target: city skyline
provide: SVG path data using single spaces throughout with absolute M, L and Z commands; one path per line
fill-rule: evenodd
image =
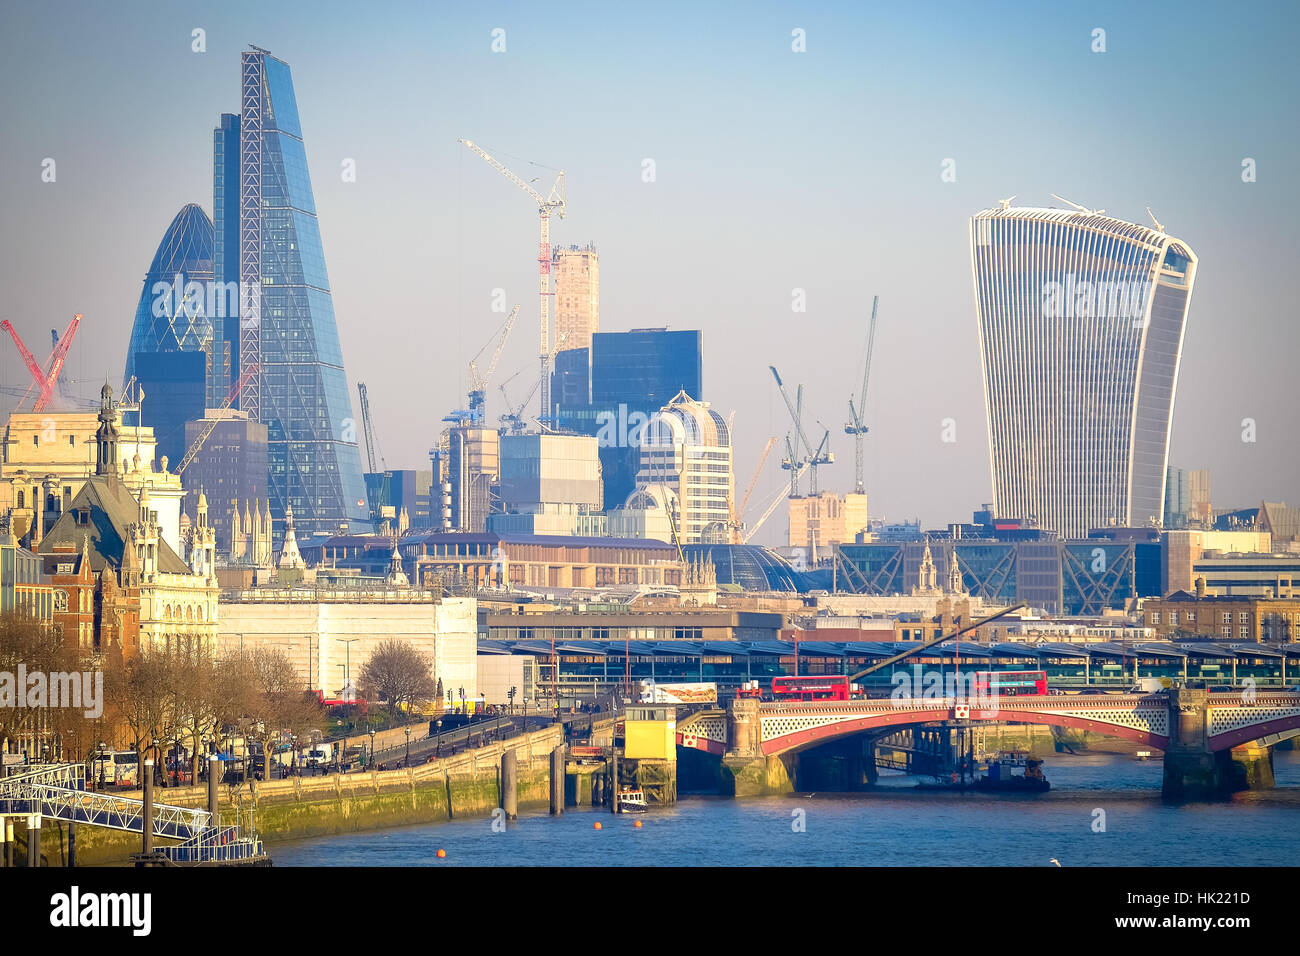
M 703 330 L 710 402 L 724 413 L 736 408 L 736 475 L 747 480 L 768 435 L 784 435 L 787 421 L 765 366 L 777 360 L 786 379 L 807 383 L 809 415 L 835 430 L 858 380 L 870 296 L 881 295 L 880 333 L 867 410 L 866 482 L 874 514 L 937 525 L 965 519 L 991 492 L 965 224 L 974 212 L 1009 194 L 1032 206 L 1056 192 L 1138 223 L 1149 206 L 1207 262 L 1189 318 L 1169 464 L 1211 470 L 1218 505 L 1299 498 L 1283 388 L 1297 336 L 1279 281 L 1297 187 L 1279 172 L 1295 135 L 1270 123 L 1285 95 L 1265 70 L 1281 37 L 1258 20 L 1220 23 L 1209 6 L 1195 6 L 1175 25 L 1146 10 L 1020 17 L 1009 36 L 1042 51 L 1026 67 L 977 15 L 953 9 L 948 30 L 928 33 L 897 15 L 796 13 L 764 7 L 742 24 L 707 10 L 684 32 L 668 17 L 629 39 L 602 33 L 575 8 L 558 26 L 536 27 L 509 6 L 485 17 L 408 8 L 416 28 L 401 35 L 325 12 L 312 24 L 240 8 L 103 22 L 105 52 L 119 39 L 153 46 L 175 79 L 121 129 L 100 129 L 135 74 L 128 63 L 108 77 L 102 50 L 48 73 L 31 58 L 55 59 L 61 43 L 48 23 L 9 13 L 26 44 L 6 58 L 31 70 L 35 85 L 10 82 L 3 96 L 16 130 L 0 151 L 15 228 L 2 251 L 12 267 L 8 316 L 27 336 L 77 310 L 88 320 L 67 366 L 84 390 L 104 375 L 102 355 L 121 355 L 142 262 L 177 207 L 209 196 L 211 122 L 235 95 L 229 59 L 254 42 L 293 64 L 350 382 L 368 381 L 388 461 L 421 468 L 444 413 L 463 404 L 467 363 L 502 317 L 490 311 L 495 288 L 523 310 L 488 398 L 491 422 L 501 410 L 495 383 L 534 360 L 535 209 L 455 142 L 461 135 L 483 140 L 521 171 L 520 155 L 568 171 L 569 217 L 552 231 L 556 246 L 595 241 L 602 252 L 602 331 L 657 326 Z M 1098 152 L 1093 138 L 1128 130 L 1112 118 L 1147 101 L 1134 77 L 1176 71 L 1201 120 L 1194 132 L 1161 115 L 1132 130 L 1135 151 Z M 540 124 L 523 80 L 563 54 L 580 65 L 574 80 L 610 76 L 586 104 L 559 103 Z M 1188 46 L 1239 65 L 1213 83 L 1187 70 Z M 823 488 L 852 488 L 847 439 L 832 437 L 840 461 L 822 472 Z M 44 235 L 88 264 L 56 281 Z M 1094 133 L 1079 124 L 1091 101 L 1105 102 L 1109 119 Z M 786 477 L 769 461 L 757 497 L 776 493 Z M 5 385 L 26 381 L 11 349 L 3 355 Z M 116 195 L 111 217 L 85 219 L 107 189 Z M 954 82 L 976 60 L 991 66 L 992 78 Z M 42 158 L 58 160 L 57 182 L 40 182 Z M 770 120 L 718 125 L 714 117 L 740 113 Z M 206 29 L 206 53 L 191 51 L 193 28 Z M 492 29 L 506 30 L 506 53 L 492 53 Z M 1092 52 L 1094 27 L 1106 29 L 1107 52 Z M 98 143 L 97 164 L 87 163 L 79 138 Z M 806 53 L 791 50 L 793 29 L 807 31 Z M 1258 182 L 1243 182 L 1243 159 L 1258 163 Z M 377 84 L 396 93 L 386 105 L 368 97 Z M 630 117 L 608 112 L 619 102 L 639 104 Z M 780 521 L 766 527 L 761 540 L 781 540 Z M 957 441 L 943 442 L 943 421 L 952 418 Z M 793 311 L 796 289 L 806 294 L 807 312 Z M 345 160 L 355 160 L 355 182 L 342 178 Z M 1218 146 L 1198 150 L 1207 127 Z M 431 102 L 424 92 L 463 92 Z M 683 92 L 705 75 L 710 88 Z M 348 59 L 352 46 L 375 54 Z M 941 178 L 951 158 L 956 180 Z

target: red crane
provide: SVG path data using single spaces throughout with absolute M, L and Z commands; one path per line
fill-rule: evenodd
M 50 356 L 48 376 L 43 370 L 8 320 L 0 321 L 0 328 L 9 333 L 34 380 L 34 384 L 39 387 L 40 393 L 33 408 L 34 413 L 43 411 L 51 399 L 68 351 L 81 321 L 83 315 L 78 313 L 73 318 Z

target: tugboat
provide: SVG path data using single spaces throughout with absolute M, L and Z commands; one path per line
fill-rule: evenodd
M 619 791 L 617 801 L 617 812 L 624 813 L 640 813 L 646 811 L 647 805 L 644 791 L 639 789 L 624 788 Z
M 1022 751 L 1004 751 L 988 761 L 987 771 L 974 782 L 975 789 L 985 792 L 1031 793 L 1049 792 L 1051 786 L 1042 771 L 1043 761 Z M 1023 768 L 1020 774 L 1013 772 L 1018 768 Z

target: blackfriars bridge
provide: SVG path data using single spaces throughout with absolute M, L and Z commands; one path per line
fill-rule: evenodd
M 779 703 L 737 698 L 724 709 L 710 708 L 681 717 L 676 727 L 678 746 L 722 758 L 724 786 L 738 796 L 791 791 L 800 758 L 814 752 L 835 754 L 846 761 L 846 783 L 849 789 L 875 779 L 874 741 L 909 727 L 939 724 L 949 727 L 972 727 L 994 723 L 1035 724 L 1090 731 L 1131 740 L 1164 752 L 1164 795 L 1171 799 L 1195 798 L 1272 785 L 1271 745 L 1300 733 L 1300 692 L 1213 693 L 1200 689 L 1179 687 L 1149 695 L 1058 695 L 1002 696 L 965 702 L 956 698 L 900 698 Z

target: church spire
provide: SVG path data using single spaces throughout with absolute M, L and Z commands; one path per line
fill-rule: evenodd
M 101 391 L 101 404 L 98 416 L 99 425 L 96 434 L 97 449 L 95 474 L 99 476 L 118 475 L 118 447 L 119 433 L 116 422 L 116 408 L 111 387 L 106 381 Z

